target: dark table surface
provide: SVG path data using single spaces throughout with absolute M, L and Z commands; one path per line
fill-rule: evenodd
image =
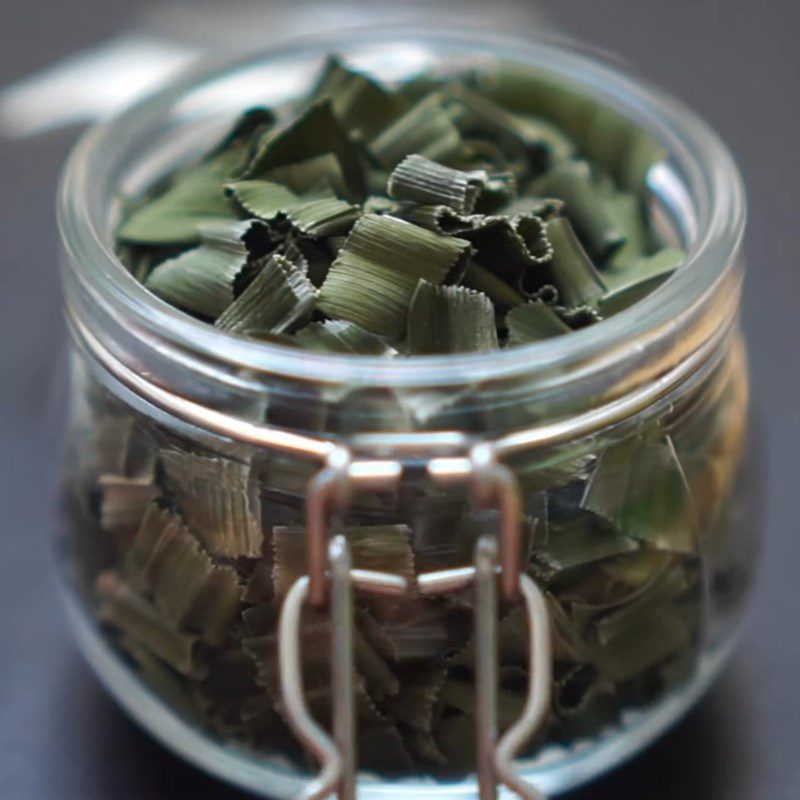
M 645 0 L 563 0 L 543 5 L 545 12 L 572 34 L 623 55 L 643 73 L 700 110 L 728 141 L 744 172 L 750 198 L 749 269 L 744 309 L 757 409 L 766 441 L 769 471 L 765 551 L 751 620 L 737 654 L 709 696 L 672 732 L 619 772 L 573 795 L 568 800 L 623 798 L 652 800 L 795 800 L 800 797 L 800 632 L 797 596 L 800 551 L 796 454 L 800 448 L 798 312 L 800 291 L 797 236 L 800 207 L 798 10 L 795 4 L 778 0 L 672 0 L 658 3 Z M 61 370 L 59 366 L 65 338 L 59 307 L 53 196 L 57 172 L 75 135 L 74 130 L 20 142 L 0 142 L 0 236 L 5 254 L 0 272 L 0 486 L 2 545 L 0 560 L 0 799 L 5 800 L 131 800 L 135 798 L 245 798 L 176 759 L 151 741 L 119 711 L 91 676 L 66 632 L 47 559 L 54 521 L 52 500 L 58 463 Z M 28 0 L 12 4 L 6 0 L 0 26 L 0 85 L 120 30 L 144 2 Z

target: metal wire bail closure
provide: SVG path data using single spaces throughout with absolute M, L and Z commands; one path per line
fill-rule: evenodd
M 474 505 L 482 508 L 495 507 L 500 511 L 499 545 L 494 536 L 482 537 L 476 544 L 473 565 L 422 574 L 416 580 L 421 595 L 433 596 L 475 586 L 475 612 L 477 776 L 480 800 L 496 800 L 498 784 L 506 787 L 523 800 L 544 800 L 543 795 L 515 774 L 513 759 L 541 724 L 549 710 L 552 661 L 548 612 L 544 596 L 531 578 L 520 570 L 520 519 L 523 506 L 514 472 L 497 461 L 495 449 L 488 443 L 473 445 L 468 458 L 442 457 L 431 459 L 426 466 L 434 482 L 441 484 L 468 482 Z M 356 487 L 395 488 L 403 472 L 400 461 L 353 461 L 349 448 L 339 447 L 330 453 L 324 466 L 310 482 L 306 502 L 308 575 L 299 578 L 287 593 L 279 620 L 279 662 L 281 691 L 289 725 L 322 766 L 320 772 L 299 794 L 297 800 L 321 800 L 334 792 L 339 800 L 355 800 L 357 764 L 353 683 L 353 587 L 381 594 L 401 595 L 411 588 L 400 576 L 352 568 L 347 540 L 339 534 L 328 543 L 328 519 L 330 512 L 347 510 Z M 529 646 L 529 687 L 520 719 L 500 738 L 497 731 L 497 610 L 497 578 L 505 601 L 523 602 L 527 615 Z M 301 611 L 305 601 L 319 608 L 329 602 L 332 627 L 331 671 L 334 741 L 311 716 L 304 702 L 299 637 Z
M 340 800 L 355 800 L 357 752 L 355 730 L 353 639 L 353 588 L 386 595 L 404 594 L 408 588 L 405 578 L 385 573 L 352 569 L 348 543 L 342 535 L 331 540 L 327 553 L 330 570 L 331 672 L 332 715 L 334 736 L 330 737 L 313 718 L 305 704 L 302 677 L 302 655 L 299 640 L 301 614 L 305 602 L 310 599 L 311 576 L 303 576 L 294 583 L 287 594 L 281 610 L 278 632 L 278 648 L 280 689 L 287 719 L 295 734 L 320 764 L 320 771 L 297 796 L 297 800 L 322 800 L 333 794 Z

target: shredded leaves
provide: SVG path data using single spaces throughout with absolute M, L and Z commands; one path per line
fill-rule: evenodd
M 419 74 L 403 83 L 384 81 L 331 55 L 309 92 L 273 110 L 251 109 L 216 148 L 167 175 L 137 198 L 123 199 L 117 236 L 118 254 L 135 278 L 166 302 L 221 331 L 282 346 L 297 359 L 342 356 L 394 359 L 419 356 L 491 352 L 550 340 L 599 323 L 641 301 L 684 265 L 686 254 L 656 216 L 645 177 L 664 153 L 643 130 L 547 72 L 508 65 Z M 75 514 L 81 577 L 103 623 L 145 681 L 225 741 L 302 760 L 301 748 L 290 733 L 278 685 L 277 632 L 280 604 L 292 583 L 307 572 L 303 501 L 317 466 L 296 456 L 240 447 L 238 442 L 194 437 L 191 445 L 153 419 L 136 425 L 99 390 L 91 402 L 95 416 L 78 440 L 70 512 Z M 533 448 L 508 459 L 522 490 L 520 563 L 545 591 L 555 655 L 549 720 L 526 754 L 544 742 L 593 737 L 631 705 L 649 702 L 690 675 L 701 637 L 705 593 L 715 590 L 702 562 L 704 538 L 721 530 L 743 427 L 735 408 L 715 419 L 706 400 L 692 428 L 680 427 L 677 406 L 666 425 L 645 423 L 620 441 L 591 440 L 544 452 Z M 474 769 L 474 596 L 468 589 L 436 598 L 355 593 L 354 640 L 359 765 L 385 774 L 426 773 L 453 775 Z M 467 374 L 456 392 L 446 385 L 427 391 L 336 384 L 305 387 L 277 380 L 267 396 L 247 407 L 248 420 L 334 438 L 369 432 L 466 429 L 468 435 L 518 429 L 530 415 L 525 381 L 485 403 L 490 386 Z M 392 492 L 362 487 L 343 520 L 333 514 L 329 526 L 349 538 L 353 567 L 389 572 L 413 581 L 421 572 L 467 565 L 479 536 L 497 531 L 498 512 L 473 510 L 465 487 L 435 488 L 415 462 Z M 518 718 L 528 684 L 528 630 L 523 610 L 511 604 L 500 609 L 498 661 L 500 727 Z M 330 622 L 326 612 L 305 608 L 300 631 L 305 697 L 320 724 L 331 725 Z M 552 392 L 556 417 L 570 412 L 559 392 Z M 742 409 L 742 390 L 716 393 Z
M 633 305 L 670 277 L 686 258 L 682 250 L 664 245 L 650 222 L 642 172 L 659 158 L 659 149 L 622 119 L 559 85 L 557 89 L 509 71 L 420 76 L 400 86 L 382 81 L 331 55 L 309 94 L 275 111 L 250 110 L 213 153 L 170 176 L 143 199 L 128 203 L 118 234 L 120 252 L 135 275 L 158 296 L 182 310 L 237 335 L 324 352 L 394 356 L 495 350 L 547 338 L 594 324 Z M 441 288 L 437 307 L 468 315 L 458 323 L 445 313 L 427 342 L 419 337 L 421 308 L 408 314 L 420 280 Z

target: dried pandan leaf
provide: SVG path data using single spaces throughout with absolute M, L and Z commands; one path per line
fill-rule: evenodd
M 434 739 L 437 749 L 447 761 L 448 766 L 454 770 L 461 771 L 474 770 L 476 761 L 474 719 L 463 712 L 451 710 L 438 724 L 434 733 Z
M 619 700 L 612 684 L 601 679 L 596 669 L 589 665 L 579 665 L 571 668 L 564 676 L 557 680 L 554 689 L 554 724 L 559 735 L 573 737 L 586 737 L 596 735 L 603 727 L 617 720 L 619 708 Z
M 282 184 L 266 180 L 246 180 L 231 183 L 225 189 L 248 216 L 256 217 L 274 225 L 289 225 L 300 233 L 310 237 L 323 237 L 347 234 L 360 215 L 360 207 L 340 199 L 330 190 L 318 190 L 299 196 Z
M 410 530 L 406 525 L 372 525 L 346 528 L 343 532 L 350 546 L 352 563 L 355 568 L 391 573 L 412 580 L 414 573 L 414 556 L 409 544 Z M 274 563 L 273 581 L 278 596 L 283 596 L 297 579 L 306 573 L 306 551 L 305 528 L 299 527 L 277 527 L 273 529 Z
M 439 284 L 469 256 L 470 244 L 459 238 L 440 235 L 393 217 L 370 214 L 362 217 L 356 224 L 333 263 L 320 291 L 318 308 L 332 318 L 348 320 L 378 335 L 402 335 L 405 331 L 407 311 L 420 278 Z
M 281 334 L 300 324 L 311 316 L 316 298 L 316 289 L 288 258 L 279 254 L 274 254 L 266 258 L 258 273 L 243 292 L 222 312 L 215 322 L 215 328 L 232 333 L 263 339 L 275 334 Z
M 246 179 L 261 179 L 277 168 L 293 164 L 316 156 L 332 153 L 341 165 L 350 197 L 359 198 L 365 190 L 364 165 L 359 147 L 349 137 L 347 132 L 337 117 L 330 98 L 324 97 L 313 102 L 296 118 L 267 131 L 256 144 L 254 155 L 240 177 Z
M 419 761 L 426 765 L 433 765 L 440 768 L 448 766 L 449 762 L 447 758 L 440 750 L 432 733 L 414 728 L 408 728 L 404 726 L 397 726 L 403 739 L 406 749 L 415 762 Z
M 459 154 L 462 144 L 462 138 L 444 104 L 444 97 L 438 93 L 432 93 L 419 101 L 380 133 L 369 145 L 369 151 L 384 168 L 393 169 L 406 155 L 417 154 L 444 164 L 450 164 Z
M 505 322 L 508 329 L 510 344 L 525 344 L 562 335 L 569 332 L 570 328 L 565 324 L 551 307 L 539 300 L 530 302 L 514 307 L 506 316 Z
M 252 109 L 241 118 L 233 130 L 209 157 L 180 171 L 174 175 L 165 191 L 155 198 L 146 199 L 121 225 L 117 235 L 122 242 L 146 245 L 190 245 L 200 240 L 200 227 L 210 222 L 226 221 L 235 218 L 235 209 L 224 193 L 224 184 L 241 166 L 248 153 L 251 138 L 272 125 L 275 117 L 267 109 Z
M 673 655 L 692 650 L 693 627 L 682 615 L 668 608 L 660 609 L 650 614 L 645 625 L 627 625 L 616 631 L 614 637 L 592 648 L 592 662 L 603 678 L 619 684 L 638 676 Z
M 274 598 L 274 592 L 272 584 L 272 560 L 265 557 L 257 561 L 254 569 L 250 577 L 247 581 L 243 596 L 244 602 L 254 605 L 265 603 Z
M 192 684 L 187 683 L 186 679 L 138 641 L 123 634 L 120 639 L 121 646 L 133 659 L 139 674 L 148 687 L 154 690 L 162 700 L 167 703 L 181 715 L 197 722 L 201 722 L 203 712 L 202 705 L 197 703 L 192 688 Z
M 598 562 L 625 553 L 637 550 L 640 546 L 634 539 L 618 533 L 600 518 L 585 514 L 564 523 L 550 522 L 550 534 L 546 545 L 535 549 L 533 556 L 533 567 L 537 576 L 549 583 L 563 572 Z
M 469 628 L 469 622 L 459 612 L 438 601 L 415 599 L 391 606 L 391 613 L 380 614 L 380 609 L 371 608 L 372 614 L 362 610 L 359 620 L 360 629 L 373 646 L 384 658 L 397 665 L 412 664 L 421 660 L 442 659 L 452 650 L 462 644 Z
M 421 279 L 412 298 L 408 313 L 406 350 L 410 354 L 480 352 L 498 349 L 498 343 L 494 310 L 491 300 L 484 294 L 469 288 L 453 286 L 437 286 Z
M 564 212 L 589 253 L 600 262 L 604 262 L 625 243 L 625 233 L 609 201 L 610 192 L 605 189 L 601 183 L 594 179 L 589 164 L 583 161 L 565 160 L 556 165 L 531 187 L 534 192 L 543 196 L 558 198 L 564 202 Z
M 338 197 L 346 195 L 347 191 L 346 181 L 341 164 L 335 154 L 329 152 L 276 168 L 266 173 L 265 177 L 268 181 L 286 186 L 296 194 L 302 195 L 330 190 Z
M 430 667 L 419 666 L 410 668 L 399 675 L 401 683 L 397 693 L 385 701 L 384 708 L 394 719 L 414 730 L 430 734 L 433 730 L 437 716 L 441 690 L 447 675 L 447 669 L 438 666 Z
M 169 487 L 189 527 L 213 556 L 260 556 L 263 539 L 260 520 L 260 502 L 251 478 L 251 465 L 224 458 L 207 457 L 165 449 L 161 454 L 161 461 L 165 470 Z
M 127 585 L 116 572 L 107 572 L 98 576 L 95 587 L 100 604 L 98 614 L 101 620 L 117 628 L 126 636 L 154 655 L 162 659 L 180 673 L 191 677 L 200 678 L 207 672 L 207 667 L 199 652 L 200 640 L 195 636 L 178 631 L 167 623 L 155 607 Z
M 159 611 L 170 625 L 197 632 L 203 640 L 211 644 L 221 644 L 228 637 L 230 627 L 238 611 L 243 591 L 234 568 L 226 565 L 215 565 L 178 516 L 153 504 L 149 508 L 128 554 L 126 562 L 127 571 L 134 583 L 151 594 Z
M 382 83 L 344 63 L 339 57 L 329 56 L 316 87 L 311 91 L 311 96 L 317 99 L 325 98 L 330 100 L 335 116 L 350 134 L 365 140 L 369 140 L 395 120 L 409 105 L 407 98 L 398 92 L 387 89 Z
M 420 155 L 409 155 L 394 168 L 387 184 L 387 194 L 396 200 L 414 203 L 419 205 L 442 206 L 450 208 L 458 214 L 471 214 L 479 197 L 489 182 L 489 174 L 482 170 L 463 171 L 444 166 Z
M 385 356 L 393 356 L 397 354 L 397 350 L 380 337 L 353 323 L 339 320 L 328 320 L 323 322 L 313 322 L 307 325 L 295 335 L 304 348 L 320 352 Z
M 669 436 L 650 436 L 631 438 L 608 448 L 601 454 L 585 492 L 582 506 L 605 519 L 628 538 L 647 542 L 660 549 L 689 553 L 697 551 L 697 520 L 694 502 L 683 471 Z
M 465 714 L 469 719 L 474 720 L 476 708 L 476 690 L 473 682 L 449 677 L 442 685 L 440 694 L 441 700 L 445 707 Z M 525 700 L 525 693 L 508 691 L 500 689 L 497 694 L 497 717 L 498 725 L 501 730 L 509 727 L 518 720 L 522 712 Z
M 561 302 L 568 307 L 579 307 L 596 303 L 605 294 L 606 289 L 601 276 L 586 253 L 568 220 L 563 217 L 556 217 L 546 224 L 546 232 L 552 248 L 552 257 L 548 265 L 547 283 L 552 283 L 558 289 Z
M 160 491 L 155 482 L 155 476 L 141 477 L 130 477 L 106 474 L 100 476 L 98 482 L 101 492 L 100 517 L 103 529 L 117 535 L 126 537 L 136 531 L 150 502 L 159 496 Z

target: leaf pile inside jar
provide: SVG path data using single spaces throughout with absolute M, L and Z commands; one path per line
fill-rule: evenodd
M 647 136 L 598 108 L 589 118 L 592 137 L 577 129 L 569 92 L 553 92 L 536 115 L 517 110 L 525 93 L 504 91 L 505 73 L 421 75 L 406 83 L 385 83 L 331 56 L 309 94 L 275 110 L 250 109 L 212 152 L 169 176 L 144 197 L 129 203 L 118 231 L 119 253 L 134 275 L 163 300 L 230 333 L 328 352 L 395 356 L 496 350 L 562 335 L 622 311 L 659 286 L 682 263 L 683 251 L 663 245 L 648 222 L 642 163 L 655 163 L 659 153 Z M 382 345 L 344 346 L 325 334 L 330 325 L 353 325 L 380 339 Z
M 330 58 L 309 94 L 279 109 L 249 111 L 215 150 L 175 172 L 128 207 L 118 231 L 119 253 L 134 275 L 161 299 L 228 334 L 292 345 L 300 358 L 324 354 L 383 357 L 486 352 L 555 339 L 628 308 L 666 280 L 683 261 L 683 251 L 665 246 L 648 222 L 644 174 L 660 157 L 648 137 L 558 85 L 534 90 L 514 71 L 417 76 L 406 83 L 386 83 Z M 99 389 L 93 397 L 95 417 L 77 446 L 76 528 L 97 614 L 146 680 L 217 735 L 263 752 L 303 755 L 287 728 L 277 672 L 277 622 L 282 599 L 306 566 L 303 496 L 317 466 L 290 454 L 255 453 L 231 440 L 214 448 L 117 407 Z M 553 631 L 554 669 L 547 740 L 570 741 L 592 735 L 685 678 L 698 652 L 704 594 L 710 590 L 700 557 L 733 462 L 737 427 L 704 419 L 701 426 L 647 424 L 621 441 L 594 440 L 551 453 L 525 452 L 510 461 L 525 494 L 520 561 L 546 593 Z M 441 598 L 356 596 L 354 647 L 358 748 L 362 765 L 382 772 L 455 774 L 473 768 L 474 685 L 473 597 L 463 592 Z M 469 564 L 476 539 L 497 530 L 497 513 L 474 511 L 465 492 L 409 476 L 395 493 L 363 491 L 341 523 L 356 567 L 391 572 L 412 580 L 422 572 Z M 518 427 L 528 413 L 517 402 L 492 404 L 476 421 L 469 386 L 458 395 L 319 385 L 305 407 L 278 383 L 255 413 L 268 423 L 344 435 L 356 430 L 439 429 L 447 410 L 464 408 L 474 431 Z M 520 713 L 527 684 L 527 626 L 521 609 L 503 606 L 499 623 L 499 718 L 504 728 Z M 330 620 L 306 608 L 301 628 L 304 693 L 317 720 L 330 725 Z M 718 428 L 717 452 L 706 453 L 704 432 Z M 708 497 L 694 495 L 699 475 L 704 478 Z

